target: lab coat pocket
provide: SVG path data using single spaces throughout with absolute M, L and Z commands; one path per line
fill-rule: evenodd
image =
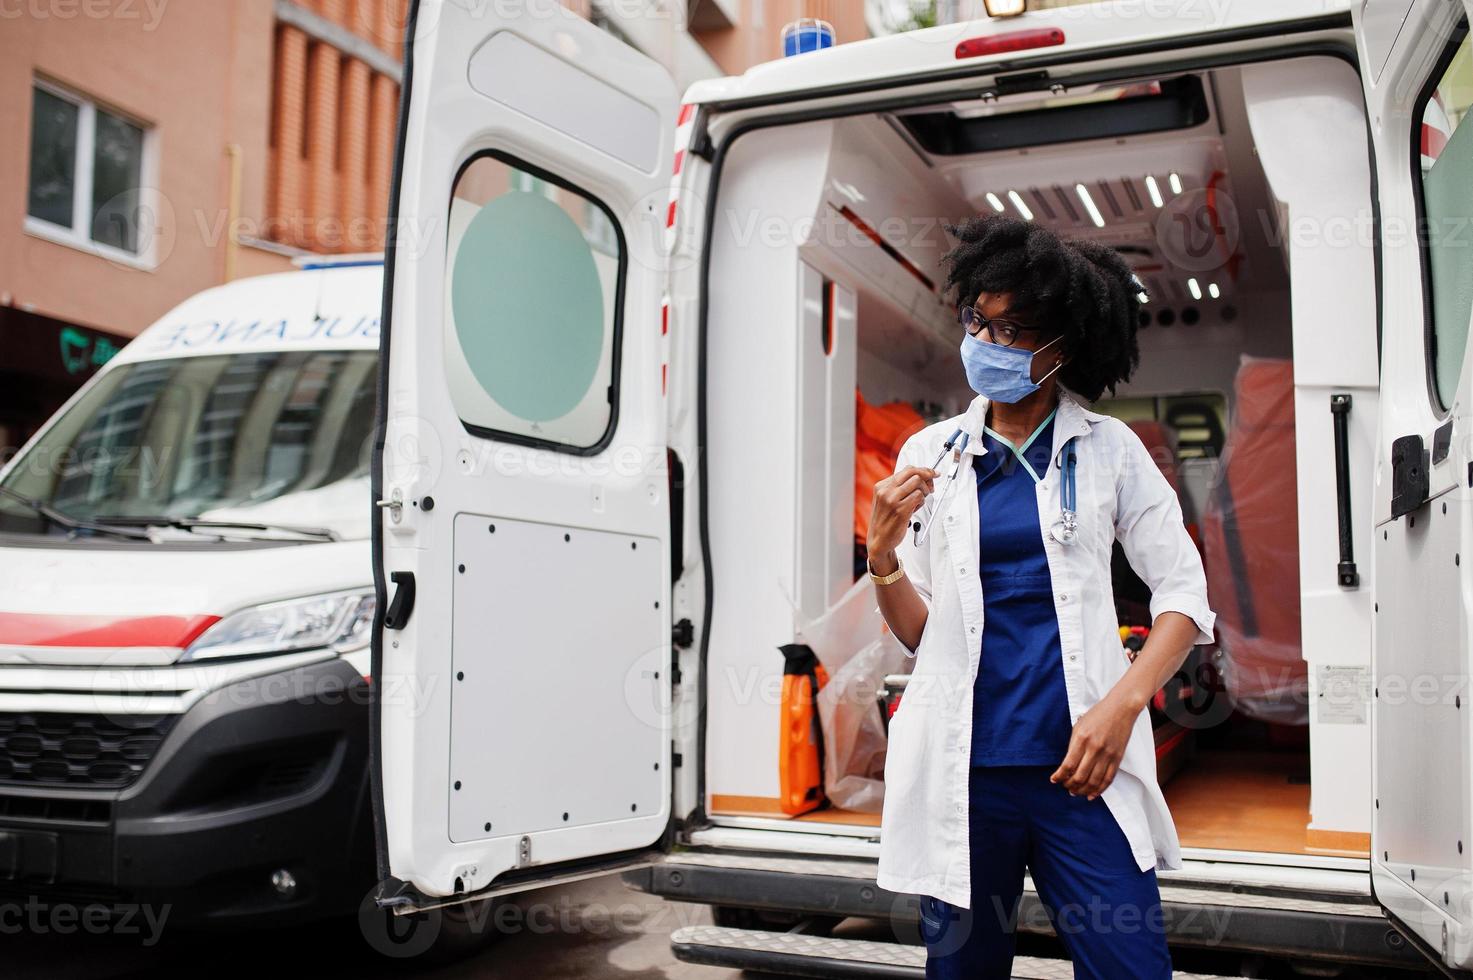
M 920 758 L 914 744 L 912 727 L 921 720 L 915 716 L 920 705 L 907 703 L 907 695 L 902 695 L 900 704 L 890 721 L 888 729 L 884 773 L 885 790 L 887 798 L 901 799 L 913 786 L 919 774 Z

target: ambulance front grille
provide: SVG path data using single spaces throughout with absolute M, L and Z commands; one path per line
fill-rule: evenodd
M 153 758 L 178 716 L 174 715 L 91 715 L 44 713 L 0 713 L 0 784 L 67 785 L 80 787 L 121 788 L 133 784 Z

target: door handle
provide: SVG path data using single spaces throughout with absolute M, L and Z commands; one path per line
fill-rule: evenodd
M 1353 554 L 1353 544 L 1348 450 L 1348 418 L 1352 403 L 1352 396 L 1348 393 L 1333 393 L 1330 398 L 1333 419 L 1339 549 L 1339 561 L 1337 567 L 1337 575 L 1340 586 L 1348 588 L 1358 588 L 1358 573 Z
M 397 586 L 384 617 L 385 629 L 402 630 L 411 614 L 415 603 L 416 586 L 414 573 L 406 571 L 399 571 L 390 573 L 390 580 Z

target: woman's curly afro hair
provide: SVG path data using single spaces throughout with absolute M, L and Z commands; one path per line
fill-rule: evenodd
M 958 244 L 942 258 L 947 267 L 946 293 L 953 295 L 957 304 L 972 303 L 980 293 L 1011 293 L 1009 313 L 1025 323 L 1042 327 L 1046 338 L 1059 334 L 1068 359 L 1057 375 L 1064 386 L 1091 402 L 1130 377 L 1139 362 L 1137 338 L 1140 288 L 1125 260 L 1114 249 L 1095 242 L 1063 238 L 1037 224 L 998 214 L 972 218 L 957 226 L 946 226 Z

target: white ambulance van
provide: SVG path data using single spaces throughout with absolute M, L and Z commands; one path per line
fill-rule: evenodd
M 368 801 L 368 646 L 374 603 L 369 556 L 369 469 L 375 413 L 382 266 L 376 261 L 241 280 L 192 296 L 122 349 L 0 473 L 0 901 L 147 907 L 168 927 L 297 922 L 308 916 L 352 912 L 373 886 L 371 811 Z
M 943 222 L 1002 211 L 1120 248 L 1142 281 L 1139 373 L 1095 408 L 1128 420 L 1176 485 L 1203 552 L 1219 627 L 1157 720 L 1159 775 L 1184 845 L 1184 867 L 1161 875 L 1172 944 L 1289 959 L 1310 970 L 1473 967 L 1473 780 L 1468 695 L 1473 448 L 1467 430 L 1473 128 L 1459 126 L 1473 96 L 1465 0 L 1125 0 L 1027 12 L 839 46 L 693 86 L 681 103 L 662 69 L 560 7 L 420 0 L 410 27 L 383 329 L 383 438 L 375 457 L 373 547 L 381 622 L 373 637 L 373 739 L 381 905 L 406 914 L 621 868 L 645 891 L 718 907 L 717 925 L 679 930 L 675 952 L 689 960 L 826 976 L 919 976 L 920 948 L 785 934 L 782 917 L 915 919 L 914 900 L 876 887 L 879 817 L 873 800 L 798 783 L 781 649 L 807 644 L 822 660 L 882 641 L 854 556 L 858 406 L 900 402 L 930 419 L 958 412 L 972 397 L 958 364 L 956 310 L 942 297 Z M 1114 581 L 1124 628 L 1132 625 L 1129 569 Z M 1048 931 L 1030 889 L 1021 928 Z M 875 669 L 902 674 L 909 665 L 877 656 Z

